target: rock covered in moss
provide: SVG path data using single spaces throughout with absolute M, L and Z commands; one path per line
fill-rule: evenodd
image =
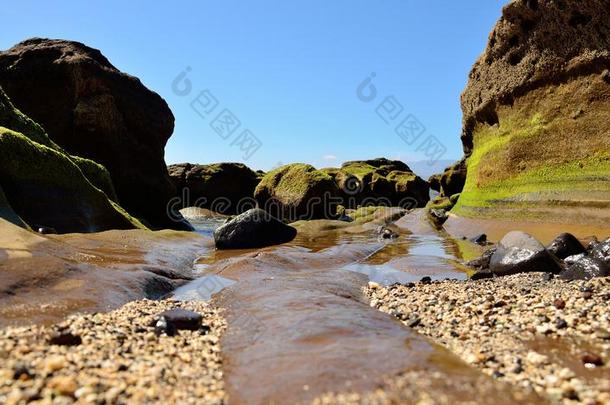
M 240 163 L 221 163 L 205 165 L 195 165 L 187 163 L 168 166 L 168 170 L 171 178 L 177 190 L 178 196 L 182 198 L 186 188 L 189 201 L 184 201 L 189 206 L 195 206 L 226 214 L 234 214 L 241 213 L 255 206 L 255 202 L 253 198 L 254 191 L 261 179 L 259 173 L 253 171 L 245 165 Z
M 46 227 L 53 228 L 59 232 L 88 232 L 112 229 L 129 229 L 143 226 L 113 201 L 114 191 L 106 170 L 101 166 L 89 160 L 69 155 L 49 139 L 41 127 L 24 115 L 14 107 L 4 92 L 0 88 L 0 188 L 3 192 L 0 198 L 0 216 L 19 226 Z
M 149 90 L 136 78 L 120 72 L 98 51 L 77 42 L 35 38 L 22 42 L 0 54 L 0 84 L 18 108 L 44 127 L 53 141 L 69 152 L 102 164 L 109 172 L 120 203 L 131 213 L 157 228 L 192 229 L 188 224 L 180 220 L 178 212 L 171 220 L 167 214 L 167 203 L 176 194 L 164 162 L 164 147 L 173 130 L 174 118 L 165 101 L 157 94 Z M 97 186 L 108 191 L 106 182 L 98 182 Z M 24 133 L 18 127 L 14 130 Z
M 449 197 L 462 192 L 466 180 L 467 172 L 467 168 L 465 159 L 462 159 L 446 169 L 440 179 L 440 187 L 442 195 Z
M 285 220 L 292 221 L 300 219 L 316 219 L 331 218 L 336 215 L 336 209 L 341 201 L 339 190 L 333 179 L 326 173 L 316 170 L 312 165 L 297 163 L 283 166 L 267 173 L 255 189 L 254 196 L 259 206 L 276 217 Z
M 463 116 L 462 142 L 468 161 L 468 176 L 460 201 L 454 210 L 457 214 L 475 217 L 532 218 L 594 224 L 610 224 L 610 184 L 607 180 L 610 167 L 608 124 L 610 120 L 610 85 L 604 73 L 610 68 L 610 8 L 607 1 L 595 0 L 569 1 L 541 0 L 512 0 L 504 8 L 501 17 L 491 32 L 485 51 L 473 67 L 461 101 Z M 583 208 L 587 210 L 587 215 L 581 215 Z
M 435 174 L 431 176 L 430 176 L 428 180 L 429 185 L 431 190 L 433 190 L 440 193 L 441 191 L 441 180 L 442 174 Z
M 429 200 L 429 186 L 427 182 L 414 174 L 406 164 L 399 161 L 380 158 L 372 160 L 345 162 L 334 177 L 338 185 L 346 196 L 347 200 L 345 205 L 351 208 L 360 205 L 369 205 L 399 206 L 407 208 L 423 207 Z

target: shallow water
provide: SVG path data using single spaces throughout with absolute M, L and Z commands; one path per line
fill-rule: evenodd
M 198 268 L 203 277 L 178 289 L 174 296 L 179 299 L 207 299 L 212 296 L 216 305 L 224 308 L 229 327 L 222 341 L 227 392 L 232 403 L 285 403 L 306 402 L 326 392 L 372 390 L 383 384 L 384 377 L 407 371 L 416 371 L 426 374 L 440 373 L 453 381 L 457 378 L 465 380 L 465 387 L 491 384 L 490 380 L 462 363 L 450 353 L 432 344 L 391 317 L 369 306 L 362 289 L 369 279 L 384 284 L 413 281 L 429 276 L 434 279 L 451 278 L 465 279 L 466 275 L 456 264 L 459 259 L 459 249 L 454 242 L 419 222 L 424 218 L 418 213 L 413 215 L 413 223 L 394 228 L 401 236 L 393 241 L 380 240 L 373 228 L 361 233 L 338 233 L 315 237 L 299 235 L 289 244 L 257 250 L 210 252 L 198 260 Z M 439 392 L 464 399 L 476 399 L 476 390 L 455 392 L 440 383 Z M 414 223 L 426 232 L 412 233 Z

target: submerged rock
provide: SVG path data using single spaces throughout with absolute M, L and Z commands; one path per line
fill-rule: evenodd
M 130 213 L 156 228 L 192 229 L 176 212 L 171 220 L 166 211 L 168 201 L 176 194 L 164 162 L 164 148 L 173 131 L 174 117 L 166 103 L 159 95 L 145 87 L 138 79 L 119 71 L 97 50 L 78 42 L 35 38 L 21 42 L 5 52 L 0 52 L 0 83 L 17 108 L 44 127 L 52 141 L 69 152 L 95 161 L 108 169 L 119 201 Z M 104 187 L 89 178 L 102 191 Z
M 599 259 L 594 257 L 584 257 L 559 274 L 562 279 L 573 280 L 588 280 L 597 277 L 605 277 L 610 276 L 610 271 L 606 263 Z
M 215 243 L 217 249 L 241 249 L 258 248 L 280 244 L 291 241 L 296 235 L 296 229 L 278 220 L 265 211 L 257 208 L 248 211 L 235 217 L 215 230 L 214 235 Z
M 530 235 L 520 231 L 514 231 L 506 234 L 498 244 L 496 250 L 491 258 L 489 268 L 493 274 L 502 276 L 527 272 L 547 272 L 556 274 L 561 272 L 563 269 L 559 260 L 551 253 L 537 240 Z
M 558 236 L 547 246 L 547 250 L 552 253 L 557 257 L 562 260 L 570 256 L 581 254 L 586 252 L 586 249 L 577 238 L 573 235 L 569 233 L 563 233 Z

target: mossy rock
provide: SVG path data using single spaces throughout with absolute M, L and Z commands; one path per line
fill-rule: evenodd
M 188 201 L 184 201 L 185 207 L 194 206 L 211 210 L 218 213 L 230 215 L 239 214 L 255 207 L 256 203 L 253 198 L 254 190 L 261 180 L 261 174 L 253 171 L 242 163 L 220 163 L 205 165 L 196 165 L 186 163 L 168 166 L 168 171 L 177 191 L 178 196 L 182 197 L 184 190 L 188 190 Z
M 430 189 L 440 193 L 441 191 L 441 180 L 442 174 L 435 174 L 431 176 L 430 176 L 428 180 L 429 185 Z
M 10 205 L 18 216 L 31 226 L 44 226 L 53 228 L 61 233 L 76 232 L 92 232 L 113 229 L 145 228 L 142 224 L 132 218 L 101 191 L 90 183 L 76 164 L 66 155 L 47 146 L 34 142 L 24 135 L 0 126 L 0 184 Z
M 317 170 L 311 165 L 298 163 L 283 166 L 266 174 L 255 189 L 254 196 L 260 207 L 277 217 L 287 221 L 293 221 L 301 219 L 329 219 L 335 216 L 337 206 L 340 202 L 340 192 L 333 178 L 321 171 Z
M 0 126 L 7 128 L 22 134 L 32 141 L 63 153 L 79 167 L 87 179 L 96 187 L 101 190 L 112 200 L 117 202 L 116 193 L 109 172 L 101 165 L 91 160 L 75 156 L 71 156 L 49 138 L 42 127 L 16 109 L 4 91 L 0 87 Z
M 462 192 L 466 180 L 467 172 L 466 160 L 464 158 L 445 170 L 440 179 L 440 187 L 442 195 L 448 197 Z
M 449 197 L 445 197 L 439 196 L 429 202 L 426 206 L 427 209 L 433 209 L 450 210 L 453 208 L 454 204 Z

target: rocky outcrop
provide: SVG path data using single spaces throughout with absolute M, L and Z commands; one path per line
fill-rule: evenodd
M 467 168 L 465 159 L 462 159 L 446 169 L 441 176 L 440 181 L 440 187 L 442 196 L 450 197 L 456 194 L 460 194 L 462 192 L 467 176 Z
M 169 174 L 176 188 L 179 197 L 189 201 L 182 201 L 187 206 L 195 206 L 224 214 L 239 214 L 257 205 L 253 199 L 254 191 L 260 180 L 261 176 L 242 163 L 221 163 L 206 165 L 195 165 L 187 163 L 173 165 L 168 167 Z
M 460 200 L 454 211 L 462 215 L 501 217 L 524 216 L 575 222 L 610 223 L 610 125 L 610 73 L 610 7 L 607 0 L 559 1 L 550 0 L 514 0 L 504 7 L 502 16 L 491 33 L 487 47 L 470 72 L 468 84 L 462 96 L 463 123 L 462 140 L 466 156 L 468 175 Z
M 429 200 L 429 184 L 418 176 L 414 174 L 406 164 L 400 161 L 379 158 L 370 160 L 345 162 L 340 169 L 332 168 L 320 169 L 324 172 L 333 177 L 339 188 L 343 201 L 343 205 L 349 208 L 355 208 L 360 205 L 369 206 L 398 206 L 410 209 L 424 206 Z
M 60 233 L 77 232 L 90 232 L 114 229 L 128 229 L 144 226 L 134 219 L 112 200 L 114 196 L 111 182 L 105 169 L 92 161 L 70 155 L 50 140 L 41 127 L 13 107 L 13 105 L 0 88 L 0 216 L 16 225 L 23 226 L 28 225 L 33 228 L 52 229 Z
M 247 211 L 235 217 L 215 230 L 214 237 L 216 248 L 221 249 L 239 249 L 260 248 L 289 242 L 296 236 L 297 230 L 273 217 L 265 211 L 259 208 L 255 208 Z
M 164 147 L 173 130 L 174 118 L 165 101 L 157 94 L 149 90 L 136 78 L 120 72 L 99 51 L 76 42 L 35 38 L 27 40 L 0 54 L 0 82 L 16 107 L 44 127 L 52 141 L 70 153 L 93 160 L 108 169 L 120 204 L 137 217 L 156 228 L 191 229 L 187 223 L 170 219 L 166 211 L 167 202 L 176 194 L 164 162 Z M 96 182 L 97 186 L 109 192 L 106 185 Z
M 331 218 L 335 216 L 337 208 L 341 201 L 339 190 L 332 177 L 327 174 L 317 170 L 312 165 L 296 163 L 283 166 L 267 173 L 255 189 L 254 196 L 259 206 L 264 209 L 275 217 L 288 221 L 307 219 L 316 219 Z

